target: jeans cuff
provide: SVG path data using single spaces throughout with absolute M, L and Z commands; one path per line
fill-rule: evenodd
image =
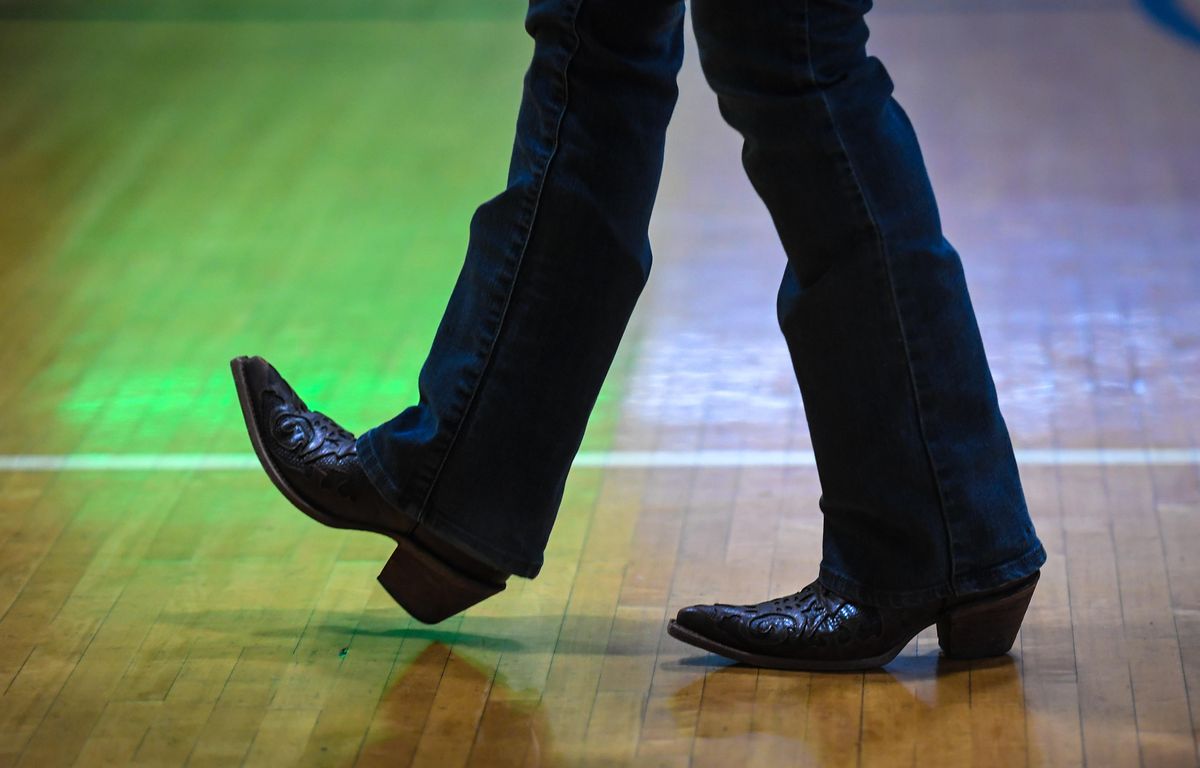
M 371 484 L 385 501 L 399 515 L 436 534 L 437 538 L 471 555 L 487 565 L 515 576 L 533 579 L 544 565 L 541 559 L 535 561 L 513 554 L 482 539 L 443 516 L 427 510 L 415 509 L 415 505 L 404 504 L 401 490 L 395 485 L 387 471 L 383 468 L 373 444 L 375 430 L 370 430 L 357 438 L 356 445 L 360 465 Z
M 853 601 L 872 606 L 895 608 L 911 607 L 929 603 L 936 600 L 989 590 L 1026 577 L 1037 571 L 1046 560 L 1046 553 L 1041 543 L 1035 540 L 1032 546 L 1022 555 L 998 565 L 958 576 L 953 584 L 946 583 L 916 590 L 890 591 L 870 588 L 855 580 L 831 570 L 825 564 L 821 565 L 818 581 L 826 588 Z
M 405 505 L 402 500 L 402 492 L 395 484 L 390 475 L 384 468 L 374 447 L 374 439 L 376 430 L 372 429 L 359 436 L 356 440 L 356 450 L 360 465 L 371 484 L 383 499 L 399 513 L 418 522 L 420 517 L 405 512 Z
M 1041 543 L 1035 539 L 1032 546 L 1021 556 L 996 566 L 966 573 L 955 578 L 955 594 L 962 595 L 993 589 L 1024 578 L 1036 572 L 1046 561 L 1047 555 Z
M 515 554 L 478 536 L 447 518 L 437 514 L 427 514 L 421 523 L 422 527 L 435 533 L 437 537 L 472 555 L 492 567 L 514 576 L 530 579 L 536 578 L 544 562 L 542 558 L 532 560 L 526 556 Z

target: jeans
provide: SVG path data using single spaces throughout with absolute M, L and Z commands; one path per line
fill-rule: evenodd
M 691 11 L 703 69 L 726 120 L 744 137 L 743 165 L 774 220 L 787 257 L 776 306 L 805 407 L 820 480 L 824 531 L 820 579 L 825 586 L 863 603 L 902 606 L 994 587 L 1034 572 L 1046 558 L 1032 526 L 958 256 L 944 238 L 917 141 L 881 63 L 865 54 L 867 1 L 851 0 L 694 0 Z M 650 269 L 649 219 L 662 169 L 665 133 L 677 97 L 676 76 L 682 60 L 684 9 L 681 0 L 532 0 L 525 23 L 536 45 L 524 86 L 507 188 L 473 215 L 467 256 L 419 379 L 420 402 L 358 438 L 359 454 L 369 479 L 397 511 L 495 567 L 530 579 L 538 573 L 570 468 L 595 400 Z

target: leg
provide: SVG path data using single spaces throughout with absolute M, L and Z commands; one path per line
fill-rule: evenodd
M 586 422 L 651 265 L 647 229 L 661 171 L 665 133 L 677 94 L 675 78 L 682 59 L 682 0 L 532 0 L 525 25 L 535 41 L 534 59 L 527 74 L 506 191 L 477 209 L 465 262 L 419 379 L 420 402 L 358 439 L 308 407 L 264 359 L 239 357 L 231 363 L 251 441 L 270 479 L 297 508 L 326 525 L 370 531 L 393 537 L 399 546 L 379 577 L 394 598 L 419 620 L 434 623 L 502 590 L 508 574 L 535 577 Z
M 420 403 L 359 438 L 358 449 L 368 476 L 387 501 L 406 516 L 505 571 L 532 578 L 537 573 L 571 462 L 581 441 L 586 422 L 651 264 L 647 226 L 661 171 L 665 130 L 676 99 L 675 77 L 682 58 L 682 3 L 675 0 L 541 0 L 531 3 L 526 26 L 535 41 L 534 59 L 526 77 L 507 189 L 476 212 L 465 262 L 420 377 Z
M 957 596 L 985 593 L 1031 577 L 1045 557 L 1028 515 L 1007 430 L 1001 416 L 959 258 L 942 235 L 935 203 L 911 125 L 891 94 L 892 84 L 881 63 L 865 54 L 867 0 L 771 0 L 750 4 L 695 0 L 693 11 L 702 64 L 726 120 L 744 136 L 744 168 L 772 215 L 789 259 L 778 297 L 779 317 L 802 393 L 822 486 L 823 560 L 817 593 L 806 596 L 827 607 L 829 595 L 871 606 L 914 608 L 926 627 Z

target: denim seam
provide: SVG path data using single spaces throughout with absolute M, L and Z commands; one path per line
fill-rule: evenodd
M 420 478 L 428 486 L 418 507 L 418 520 L 424 521 L 427 507 L 443 470 L 449 459 L 483 382 L 486 378 L 499 339 L 503 331 L 515 286 L 520 276 L 520 270 L 532 236 L 546 180 L 558 151 L 562 124 L 568 109 L 569 101 L 568 72 L 581 44 L 576 22 L 584 0 L 577 0 L 570 16 L 570 30 L 573 44 L 561 69 L 562 104 L 554 125 L 552 146 L 537 178 L 536 190 L 532 196 L 523 239 L 519 242 L 520 250 L 517 256 L 496 324 L 478 374 L 443 450 L 441 460 L 428 478 Z
M 818 86 L 811 40 L 810 0 L 805 0 L 803 4 L 803 28 L 808 74 L 824 109 L 840 151 L 850 172 L 852 181 L 865 211 L 876 242 L 876 247 L 881 262 L 902 344 L 922 444 L 938 496 L 939 510 L 945 532 L 950 585 L 953 590 L 956 582 L 953 539 L 946 511 L 946 503 L 939 471 L 930 446 L 908 339 L 899 305 L 897 291 L 888 258 L 888 251 L 879 222 L 839 129 L 834 112 L 823 89 Z

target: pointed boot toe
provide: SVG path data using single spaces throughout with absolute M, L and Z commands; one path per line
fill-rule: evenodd
M 302 512 L 328 527 L 366 531 L 390 537 L 398 546 L 379 575 L 379 582 L 402 607 L 421 622 L 436 623 L 504 590 L 508 575 L 445 541 L 390 505 L 376 489 L 359 464 L 356 437 L 323 413 L 311 410 L 271 364 L 261 357 L 236 357 L 230 364 L 250 441 L 263 469 L 280 493 Z

